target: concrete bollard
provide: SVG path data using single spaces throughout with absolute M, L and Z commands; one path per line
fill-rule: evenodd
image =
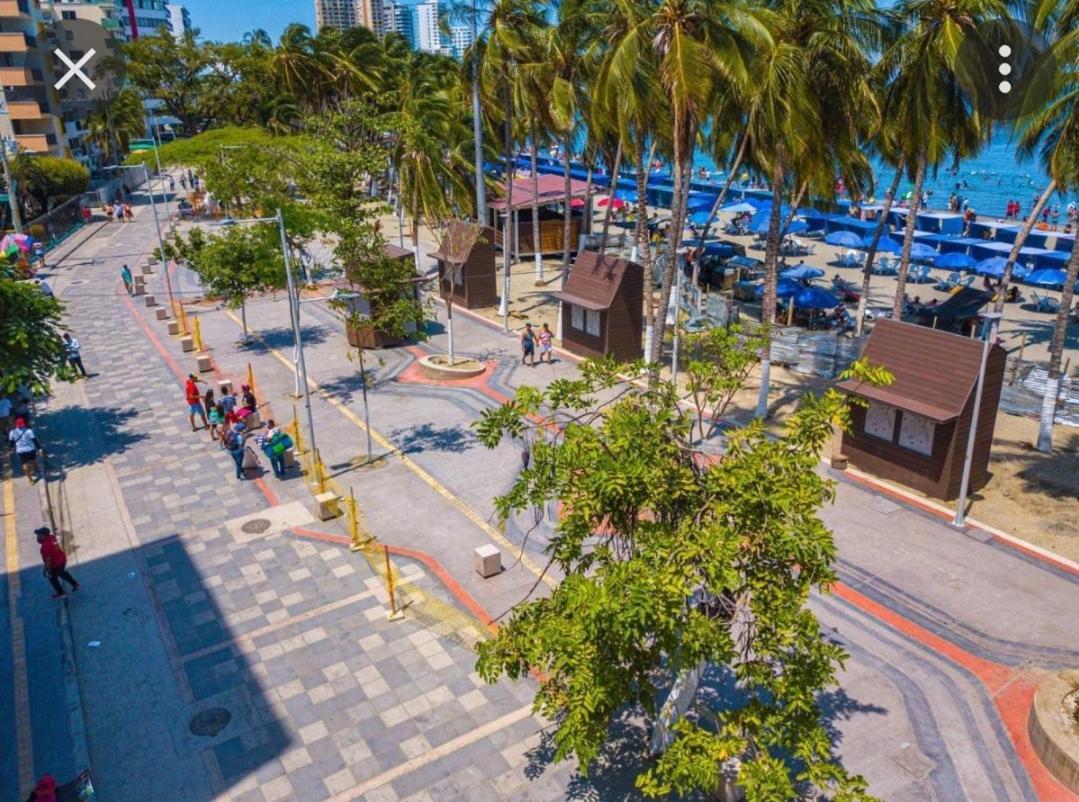
M 156 320 L 168 320 L 168 310 L 164 307 L 158 307 L 156 310 Z
M 196 356 L 198 371 L 201 373 L 211 372 L 213 368 L 211 357 L 209 353 L 201 353 Z
M 315 499 L 318 505 L 319 516 L 320 520 L 328 520 L 340 516 L 339 499 L 337 495 L 331 492 L 327 492 L 316 495 Z
M 151 308 L 156 305 L 156 301 L 154 295 L 148 293 L 145 297 L 145 307 Z
M 167 320 L 167 328 L 168 334 L 173 335 L 178 335 L 180 332 L 180 328 L 179 321 L 174 319 Z
M 482 577 L 487 578 L 497 575 L 502 572 L 501 554 L 499 549 L 493 545 L 490 544 L 475 548 L 474 552 L 475 568 Z
M 187 352 L 195 351 L 195 347 L 192 335 L 187 335 L 182 337 L 180 341 L 181 345 L 182 351 Z
M 287 470 L 297 465 L 297 462 L 294 454 L 293 449 L 287 449 L 282 454 L 282 466 Z
M 142 275 L 152 275 L 153 271 L 151 266 L 148 262 L 142 266 Z
M 255 411 L 244 418 L 245 427 L 246 427 L 248 431 L 252 431 L 258 428 L 262 425 L 261 419 L 259 413 Z
M 232 389 L 232 382 L 228 379 L 222 379 L 217 382 L 218 386 L 218 396 L 221 397 L 230 393 Z

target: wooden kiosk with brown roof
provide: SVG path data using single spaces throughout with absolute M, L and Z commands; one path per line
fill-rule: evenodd
M 579 255 L 567 279 L 563 290 L 552 294 L 562 303 L 563 347 L 576 354 L 588 357 L 613 356 L 620 360 L 631 361 L 642 357 L 642 338 L 644 275 L 641 265 L 627 260 L 586 250 Z
M 449 225 L 438 250 L 428 255 L 437 260 L 438 267 L 440 296 L 445 300 L 452 293 L 454 303 L 469 309 L 494 306 L 499 302 L 496 282 L 494 230 L 464 221 L 452 221 Z
M 591 195 L 598 191 L 598 187 L 577 179 L 570 179 L 568 196 L 564 174 L 541 174 L 534 179 L 530 176 L 514 179 L 512 185 L 512 206 L 507 212 L 506 187 L 504 181 L 497 189 L 498 196 L 488 202 L 487 223 L 496 229 L 496 245 L 501 248 L 504 216 L 510 214 L 511 253 L 514 259 L 535 255 L 536 251 L 532 221 L 533 206 L 538 207 L 540 228 L 540 254 L 563 254 L 565 232 L 564 215 L 565 204 L 570 203 L 571 228 L 570 233 L 570 252 L 576 254 L 581 233 L 591 234 Z
M 852 431 L 843 435 L 843 451 L 852 465 L 878 476 L 904 484 L 933 497 L 950 500 L 958 497 L 983 347 L 982 341 L 921 326 L 884 319 L 876 323 L 861 355 L 871 364 L 882 366 L 895 375 L 893 384 L 878 387 L 851 380 L 839 383 L 838 387 L 869 402 L 867 407 L 852 405 Z M 998 345 L 990 346 L 970 474 L 970 490 L 980 488 L 987 482 L 989 457 L 1005 366 L 1005 351 Z

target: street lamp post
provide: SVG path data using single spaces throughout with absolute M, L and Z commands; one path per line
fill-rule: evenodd
M 159 176 L 162 174 L 162 169 L 158 151 L 158 143 L 156 126 L 153 109 L 149 107 L 151 132 L 151 139 L 153 146 L 157 172 Z M 163 186 L 162 192 L 165 204 L 166 218 L 171 220 L 171 212 L 169 206 L 168 194 Z
M 483 138 L 479 83 L 478 24 L 478 12 L 476 0 L 473 0 L 471 19 L 473 58 L 472 102 L 476 188 L 476 222 L 482 225 L 486 218 L 485 185 L 483 166 Z
M 965 509 L 969 487 L 969 483 L 981 404 L 983 394 L 988 354 L 993 341 L 998 321 L 1002 318 L 1002 314 L 997 312 L 983 313 L 983 345 L 970 425 L 967 441 L 960 488 L 953 525 L 962 528 L 965 524 Z
M 160 223 L 155 201 L 148 168 L 144 162 L 139 165 L 143 171 L 155 225 L 156 234 L 159 245 L 159 251 L 171 310 L 175 313 L 175 303 L 174 298 Z M 136 165 L 121 166 L 122 169 L 133 169 Z

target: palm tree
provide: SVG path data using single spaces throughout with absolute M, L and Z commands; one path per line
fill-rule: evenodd
M 131 139 L 144 135 L 146 124 L 143 104 L 136 90 L 125 88 L 119 92 L 111 102 L 102 102 L 86 119 L 85 126 L 89 133 L 91 140 L 95 142 L 108 160 L 118 163 L 120 158 L 126 153 Z
M 1079 85 L 1075 80 L 1074 66 L 1079 58 L 1079 6 L 1072 0 L 1041 0 L 1034 11 L 1037 28 L 1055 35 L 1055 60 L 1059 68 L 1051 100 L 1018 121 L 1020 133 L 1019 147 L 1021 155 L 1038 154 L 1052 180 L 1050 190 L 1055 186 L 1062 191 L 1073 191 L 1079 188 Z M 1037 441 L 1038 450 L 1045 453 L 1052 452 L 1052 436 L 1066 335 L 1073 303 L 1076 283 L 1079 279 L 1079 237 L 1076 237 L 1067 265 L 1066 274 L 1049 349 L 1048 373 Z M 1031 220 L 1036 216 L 1032 209 Z
M 538 0 L 496 0 L 490 11 L 483 34 L 484 42 L 480 55 L 479 72 L 481 88 L 492 108 L 500 110 L 493 114 L 503 126 L 503 149 L 506 213 L 503 231 L 503 286 L 500 310 L 503 320 L 504 330 L 508 332 L 510 281 L 510 265 L 513 251 L 510 232 L 512 218 L 513 156 L 514 145 L 513 122 L 515 115 L 513 87 L 517 79 L 518 64 L 527 63 L 535 45 L 534 38 L 535 32 L 543 28 L 544 20 Z
M 889 108 L 899 132 L 898 147 L 913 181 L 913 190 L 908 208 L 892 317 L 900 321 L 905 300 L 905 285 L 924 181 L 929 170 L 936 171 L 947 157 L 955 163 L 976 153 L 985 138 L 987 121 L 969 104 L 957 75 L 957 59 L 961 41 L 980 24 L 1006 15 L 1006 4 L 998 0 L 901 0 L 889 15 L 900 33 L 884 53 L 879 68 L 888 85 L 885 106 Z

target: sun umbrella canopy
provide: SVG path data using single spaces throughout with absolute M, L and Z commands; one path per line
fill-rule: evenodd
M 827 244 L 844 247 L 859 247 L 862 243 L 862 238 L 852 232 L 843 230 L 833 232 L 827 235 L 824 240 Z
M 722 207 L 720 211 L 727 213 L 733 213 L 737 214 L 746 213 L 754 213 L 757 211 L 757 207 L 747 202 L 741 201 Z
M 625 189 L 618 189 L 616 192 L 616 197 L 630 203 L 636 203 L 638 199 L 637 191 Z
M 841 302 L 835 295 L 817 286 L 802 287 L 792 298 L 793 304 L 797 307 L 805 309 L 830 309 L 839 306 Z
M 789 268 L 781 272 L 780 276 L 787 279 L 798 280 L 807 280 L 822 277 L 825 271 L 802 264 Z
M 600 199 L 597 205 L 602 208 L 607 206 L 609 202 L 613 209 L 621 209 L 626 205 L 625 201 L 620 198 L 616 197 L 613 200 L 606 196 Z
M 912 245 L 909 258 L 920 261 L 927 260 L 933 260 L 938 254 L 937 250 L 923 243 L 914 242 Z
M 1027 283 L 1038 286 L 1051 287 L 1062 287 L 1067 278 L 1066 271 L 1054 268 L 1035 270 L 1027 276 L 1025 280 Z
M 1007 260 L 1005 257 L 991 257 L 978 262 L 974 269 L 977 274 L 994 278 L 1002 278 Z
M 934 263 L 936 267 L 944 269 L 968 269 L 972 267 L 976 264 L 976 260 L 972 257 L 965 253 L 959 252 L 948 252 L 950 253 L 939 254 L 934 257 Z
M 710 211 L 704 210 L 700 210 L 692 213 L 687 218 L 689 223 L 696 225 L 705 225 L 708 221 L 710 217 Z
M 777 282 L 777 298 L 786 298 L 797 294 L 805 288 L 800 282 L 781 277 Z M 764 283 L 757 285 L 755 292 L 757 297 L 763 297 L 764 289 Z
M 901 243 L 889 237 L 882 236 L 877 245 L 877 252 L 899 254 L 902 249 Z M 862 247 L 868 249 L 872 245 L 873 236 L 868 236 L 862 239 Z

